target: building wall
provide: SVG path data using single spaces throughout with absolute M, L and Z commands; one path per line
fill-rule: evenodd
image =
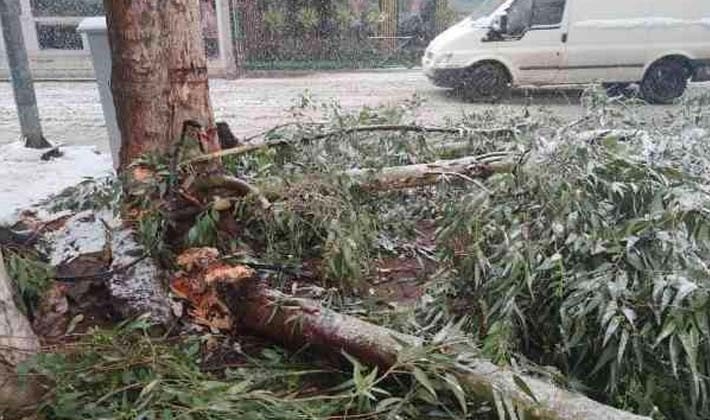
M 21 0 L 23 32 L 34 79 L 81 79 L 94 77 L 89 48 L 75 28 L 86 16 L 102 13 L 102 0 L 39 0 Z M 210 17 L 203 29 L 206 35 L 206 43 L 214 53 L 210 58 L 210 74 L 216 77 L 227 77 L 236 73 L 231 37 L 230 14 L 228 0 L 200 0 L 213 3 L 202 9 L 210 11 Z M 8 78 L 9 74 L 4 47 L 0 41 L 0 78 Z

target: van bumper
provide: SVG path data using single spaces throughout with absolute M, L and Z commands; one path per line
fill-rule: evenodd
M 697 82 L 705 82 L 710 81 L 710 59 L 706 60 L 697 60 L 693 63 L 694 65 L 694 72 L 693 76 L 692 81 Z

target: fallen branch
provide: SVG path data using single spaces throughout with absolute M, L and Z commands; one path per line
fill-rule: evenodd
M 471 129 L 462 127 L 431 127 L 415 125 L 399 125 L 383 125 L 355 126 L 318 134 L 308 137 L 303 137 L 298 141 L 307 143 L 336 136 L 355 133 L 378 132 L 408 132 L 423 133 L 468 135 L 473 134 L 500 137 L 514 137 L 518 128 Z
M 390 191 L 434 185 L 453 178 L 473 183 L 480 187 L 485 188 L 477 179 L 485 179 L 495 174 L 504 173 L 512 173 L 519 164 L 508 152 L 499 152 L 478 156 L 470 156 L 457 159 L 436 161 L 436 162 L 381 168 L 354 169 L 341 172 L 340 175 L 351 178 L 354 186 L 358 187 L 365 191 L 373 193 L 377 192 Z M 267 197 L 277 201 L 287 192 L 289 183 L 282 178 L 273 177 L 263 181 L 261 186 Z M 317 175 L 312 175 L 310 179 L 317 179 Z
M 302 137 L 295 140 L 278 140 L 248 144 L 231 149 L 196 157 L 183 162 L 182 165 L 185 165 L 217 159 L 228 156 L 236 156 L 263 149 L 303 143 L 307 144 L 316 141 L 336 136 L 355 133 L 378 132 L 390 132 L 394 131 L 401 132 L 431 133 L 448 134 L 455 134 L 460 136 L 473 134 L 509 138 L 515 136 L 517 131 L 520 127 L 510 128 L 476 129 L 461 128 L 431 127 L 413 125 L 371 125 L 369 126 L 356 126 Z
M 201 190 L 224 189 L 235 193 L 239 196 L 243 196 L 252 195 L 256 197 L 263 209 L 267 209 L 271 207 L 271 204 L 267 198 L 263 195 L 259 189 L 245 181 L 232 176 L 219 174 L 221 175 L 211 175 L 198 178 L 195 182 L 196 188 Z
M 224 284 L 230 308 L 237 316 L 238 321 L 242 327 L 286 346 L 297 349 L 307 345 L 326 354 L 339 354 L 344 351 L 365 363 L 387 369 L 394 365 L 405 348 L 422 346 L 422 340 L 413 336 L 399 333 L 322 307 L 312 301 L 290 297 L 256 283 L 247 283 L 240 287 L 233 287 L 234 282 Z M 480 398 L 493 402 L 499 399 L 511 401 L 518 413 L 524 413 L 525 418 L 552 420 L 597 420 L 601 419 L 630 420 L 641 420 L 646 418 L 607 406 L 538 378 L 520 375 L 509 369 L 497 366 L 486 360 L 480 358 L 470 367 L 460 367 L 455 374 L 466 389 Z M 530 393 L 519 385 L 520 380 L 524 381 Z
M 471 179 L 481 178 L 485 179 L 496 173 L 507 173 L 513 171 L 515 165 L 512 161 L 503 160 L 498 156 L 478 156 L 449 160 L 443 160 L 435 162 L 404 166 L 390 167 L 379 169 L 360 169 L 348 171 L 347 174 L 356 180 L 365 191 L 382 191 L 412 188 L 436 184 L 454 175 Z

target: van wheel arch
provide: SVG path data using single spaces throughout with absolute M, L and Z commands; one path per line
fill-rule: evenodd
M 513 78 L 512 74 L 506 65 L 497 60 L 481 60 L 467 67 L 463 72 L 459 88 L 467 99 L 479 100 L 496 101 L 500 99 L 508 93 L 513 82 Z
M 666 104 L 671 103 L 683 94 L 693 73 L 693 67 L 692 62 L 689 58 L 682 55 L 669 55 L 656 60 L 648 66 L 640 83 L 641 93 L 642 97 L 649 102 L 657 104 Z

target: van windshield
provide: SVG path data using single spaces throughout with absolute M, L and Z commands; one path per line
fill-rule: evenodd
M 469 17 L 474 20 L 490 16 L 494 12 L 500 7 L 504 4 L 511 2 L 508 0 L 484 0 L 481 4 L 476 7 Z

